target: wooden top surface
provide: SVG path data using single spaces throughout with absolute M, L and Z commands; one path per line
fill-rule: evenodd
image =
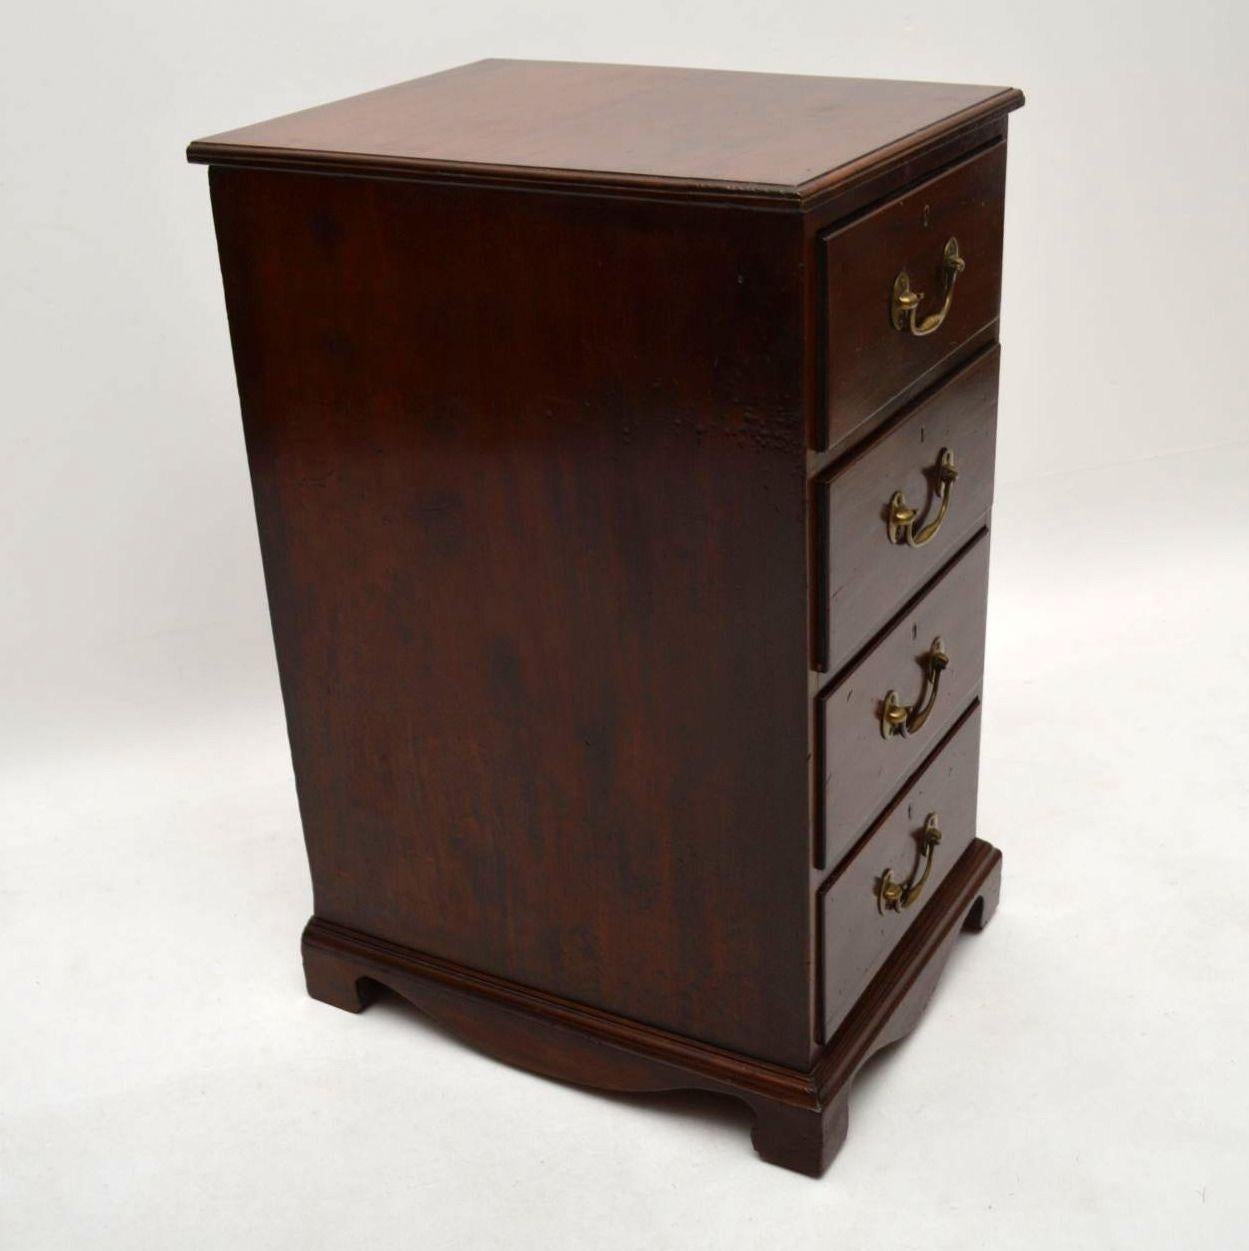
M 1011 88 L 562 62 L 486 60 L 196 141 L 187 150 L 191 162 L 370 173 L 446 174 L 514 181 L 693 191 L 735 199 L 802 199 L 862 173 L 868 167 L 1020 106 L 1024 97 Z

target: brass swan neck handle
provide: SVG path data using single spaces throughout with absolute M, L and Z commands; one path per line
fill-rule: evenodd
M 934 519 L 917 531 L 915 527 L 919 517 L 918 511 L 908 505 L 902 491 L 895 492 L 891 498 L 888 511 L 888 533 L 890 542 L 896 545 L 906 545 L 917 548 L 927 543 L 937 534 L 949 510 L 953 485 L 959 475 L 952 452 L 949 448 L 942 448 L 936 466 L 936 495 L 940 502 L 938 511 Z
M 943 838 L 936 813 L 929 813 L 922 828 L 922 872 L 917 879 L 918 865 L 913 872 L 910 879 L 904 883 L 894 882 L 891 870 L 887 869 L 882 877 L 878 891 L 878 910 L 882 914 L 888 910 L 901 911 L 912 906 L 920 896 L 931 873 L 936 848 Z
M 881 716 L 881 735 L 887 739 L 897 736 L 906 737 L 921 729 L 936 703 L 941 675 L 951 662 L 944 648 L 943 640 L 938 636 L 933 641 L 925 662 L 924 692 L 915 704 L 908 706 L 901 703 L 896 690 L 889 690 L 884 698 Z
M 966 269 L 966 262 L 961 255 L 957 238 L 951 237 L 945 245 L 942 261 L 944 300 L 942 307 L 921 321 L 917 321 L 920 302 L 925 298 L 923 294 L 912 290 L 908 272 L 904 269 L 898 274 L 894 282 L 891 301 L 891 320 L 894 328 L 900 331 L 908 329 L 913 336 L 922 337 L 933 333 L 941 327 L 951 307 L 957 278 Z

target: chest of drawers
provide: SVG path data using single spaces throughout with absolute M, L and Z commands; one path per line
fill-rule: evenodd
M 844 1138 L 850 1082 L 866 1058 L 912 1026 L 962 925 L 982 926 L 996 905 L 1001 856 L 974 833 L 998 367 L 998 326 L 1007 118 L 1023 97 L 995 88 L 588 65 L 488 61 L 193 143 L 189 159 L 207 164 L 273 631 L 315 901 L 302 949 L 310 994 L 356 1012 L 382 987 L 402 995 L 473 1044 L 512 1063 L 588 1086 L 630 1091 L 699 1088 L 736 1096 L 755 1111 L 754 1145 L 770 1161 L 818 1174 Z

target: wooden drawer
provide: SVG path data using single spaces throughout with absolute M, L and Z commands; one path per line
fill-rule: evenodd
M 818 865 L 833 866 L 860 837 L 893 794 L 954 723 L 981 689 L 983 666 L 989 544 L 987 532 L 965 550 L 920 599 L 907 609 L 864 657 L 818 697 L 817 725 L 822 834 Z M 882 724 L 891 691 L 899 707 L 928 708 L 927 716 L 908 732 L 883 733 Z M 934 642 L 939 639 L 949 664 L 937 674 L 933 669 Z M 934 675 L 937 679 L 936 698 L 932 698 Z
M 816 667 L 834 673 L 983 525 L 992 502 L 999 363 L 999 349 L 995 344 L 958 371 L 895 426 L 866 445 L 816 486 L 817 535 L 823 549 L 816 566 L 823 581 L 818 598 L 820 619 L 816 634 Z M 890 523 L 895 492 L 917 514 L 910 526 L 910 541 Z M 945 453 L 958 477 L 943 483 L 942 459 Z M 945 512 L 941 512 L 943 492 L 947 493 Z
M 826 376 L 824 448 L 839 444 L 866 421 L 894 407 L 938 377 L 963 347 L 998 319 L 1006 149 L 1000 143 L 824 237 Z M 895 327 L 893 313 L 894 282 L 905 271 L 912 291 L 924 295 L 914 313 L 919 324 L 941 311 L 951 272 L 944 249 L 955 238 L 964 268 L 955 280 L 948 311 L 938 329 L 922 336 Z
M 830 1037 L 934 891 L 972 841 L 975 833 L 981 708 L 975 704 L 942 747 L 896 799 L 821 891 L 819 902 L 821 941 L 824 1038 Z M 881 892 L 889 886 L 902 892 L 891 902 Z M 939 841 L 930 846 L 932 826 L 939 830 Z M 915 891 L 929 861 L 928 875 Z

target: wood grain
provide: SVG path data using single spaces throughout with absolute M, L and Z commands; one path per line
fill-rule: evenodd
M 980 706 L 974 705 L 917 774 L 897 796 L 821 891 L 822 1018 L 826 1038 L 831 1036 L 909 926 L 919 917 L 921 904 L 933 894 L 975 836 L 980 732 Z M 881 912 L 877 905 L 879 886 L 886 870 L 898 882 L 906 882 L 917 871 L 922 858 L 922 829 L 929 814 L 936 814 L 943 837 L 933 854 L 932 870 L 920 898 L 911 910 Z
M 820 727 L 821 805 L 824 827 L 819 864 L 835 866 L 979 692 L 983 674 L 989 540 L 986 533 L 961 554 L 916 603 L 904 610 L 893 625 L 854 666 L 819 695 L 817 721 Z M 880 720 L 886 692 L 896 690 L 902 703 L 910 706 L 925 693 L 925 662 L 933 642 L 940 635 L 951 662 L 942 677 L 936 704 L 922 729 L 909 737 L 881 737 Z
M 636 189 L 714 190 L 722 197 L 750 201 L 809 199 L 881 162 L 1020 107 L 1022 94 L 1007 88 L 622 65 L 486 60 L 196 141 L 187 152 L 192 161 L 426 176 L 444 174 Z
M 894 408 L 958 362 L 970 339 L 999 318 L 1006 150 L 1005 144 L 997 144 L 830 234 L 824 240 L 823 255 L 826 290 L 826 425 L 822 447 L 836 445 L 883 410 Z M 924 293 L 923 314 L 941 307 L 943 288 L 942 251 L 949 237 L 957 237 L 967 268 L 957 282 L 950 310 L 939 330 L 922 338 L 892 326 L 889 302 L 895 277 L 905 268 L 915 291 Z
M 866 643 L 884 620 L 893 614 L 985 524 L 993 498 L 999 363 L 1000 351 L 995 344 L 953 374 L 876 437 L 863 444 L 818 481 L 814 496 L 819 554 L 816 575 L 819 581 L 816 667 L 834 674 Z M 920 548 L 890 542 L 887 525 L 889 500 L 899 490 L 910 505 L 922 510 L 917 526 L 930 519 L 938 508 L 936 466 L 942 449 L 952 451 L 959 474 L 945 519 L 934 536 Z
M 808 863 L 803 433 L 801 416 L 800 229 L 782 217 L 656 204 L 215 168 L 214 203 L 264 565 L 318 917 L 776 1062 L 805 1065 L 813 1048 Z
M 1006 116 L 1023 98 L 1007 89 L 535 62 L 484 62 L 191 144 L 190 159 L 208 164 L 236 375 L 315 910 L 302 941 L 309 992 L 354 1012 L 389 986 L 482 1050 L 548 1075 L 617 1090 L 707 1089 L 743 1098 L 755 1112 L 754 1143 L 765 1159 L 818 1174 L 846 1135 L 849 1083 L 870 1053 L 908 1031 L 935 984 L 957 926 L 986 920 L 998 898 L 999 853 L 972 838 L 997 385 L 996 341 Z M 924 906 L 889 928 L 861 914 L 880 860 L 909 873 L 915 804 L 940 804 L 947 840 Z M 927 340 L 884 331 L 893 276 L 903 264 L 927 290 L 948 233 L 957 233 L 968 262 L 947 326 Z M 940 446 L 951 445 L 961 472 L 945 527 L 921 552 L 888 544 L 884 513 L 893 490 L 922 505 Z M 880 702 L 891 687 L 910 703 L 923 692 L 923 659 L 937 633 L 953 659 L 930 723 L 906 740 L 879 737 Z M 821 877 L 858 843 L 859 850 L 820 895 Z
M 303 932 L 302 948 L 308 991 L 315 998 L 353 1013 L 363 1010 L 382 988 L 394 991 L 475 1047 L 504 1061 L 555 1079 L 607 1090 L 641 1092 L 699 1089 L 740 1099 L 756 1117 L 752 1137 L 757 1152 L 772 1163 L 817 1177 L 826 1169 L 846 1138 L 851 1085 L 870 1056 L 911 1032 L 930 998 L 960 929 L 983 929 L 996 909 L 1000 889 L 1001 855 L 991 845 L 976 839 L 957 862 L 834 1035 L 805 1070 L 788 1069 L 691 1040 L 359 933 L 314 917 Z

